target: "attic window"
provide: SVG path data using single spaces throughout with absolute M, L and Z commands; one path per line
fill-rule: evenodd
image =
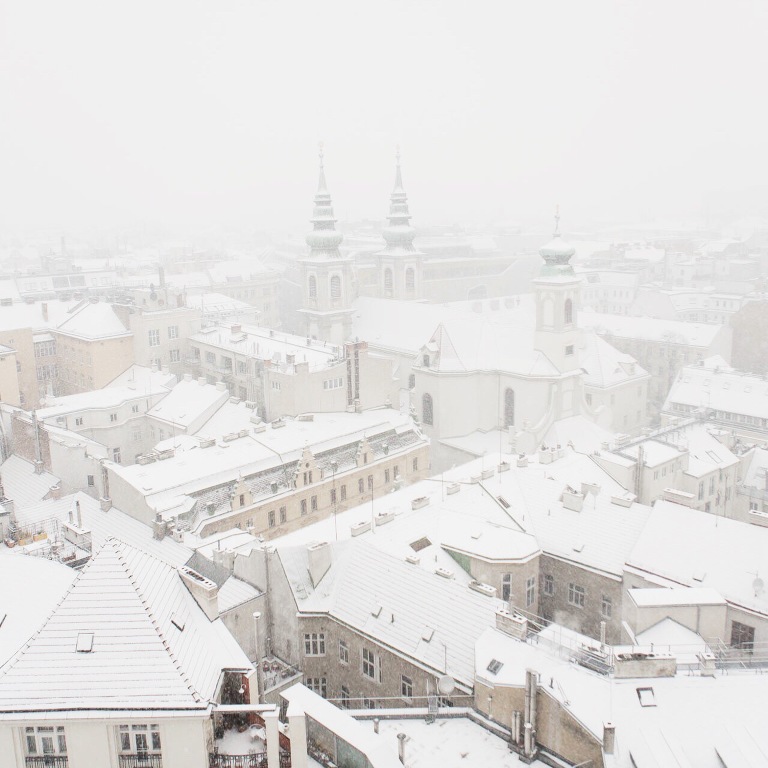
M 494 675 L 496 675 L 502 667 L 503 663 L 494 658 L 491 661 L 487 667 L 487 671 Z
M 641 707 L 655 707 L 656 705 L 654 691 L 652 687 L 645 687 L 643 688 L 637 688 L 636 690 Z
M 90 653 L 93 649 L 93 645 L 94 633 L 90 632 L 82 632 L 78 634 L 76 646 L 76 652 L 81 653 Z
M 417 552 L 430 546 L 431 546 L 432 542 L 426 537 L 424 537 L 410 544 L 410 546 L 413 550 Z
M 183 619 L 181 619 L 177 614 L 173 614 L 171 618 L 171 623 L 181 632 L 183 632 L 185 627 L 185 623 Z
M 504 509 L 508 509 L 510 507 L 510 503 L 502 496 L 498 496 L 497 498 L 499 502 L 503 507 Z

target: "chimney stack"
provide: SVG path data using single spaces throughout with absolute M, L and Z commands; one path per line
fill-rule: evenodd
M 405 733 L 400 733 L 397 735 L 398 743 L 398 753 L 400 761 L 404 766 L 405 763 L 405 740 L 407 737 Z
M 604 754 L 613 755 L 615 750 L 615 725 L 610 722 L 605 722 L 603 728 L 603 750 Z
M 48 305 L 46 301 L 41 304 L 42 315 L 43 321 L 47 323 L 49 319 Z

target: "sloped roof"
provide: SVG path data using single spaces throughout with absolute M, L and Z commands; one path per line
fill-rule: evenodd
M 0 711 L 27 711 L 69 709 L 205 709 L 215 690 L 223 668 L 248 669 L 251 665 L 220 620 L 209 622 L 174 568 L 113 538 L 94 555 L 42 628 L 0 672 Z M 78 646 L 91 650 L 77 651 Z
M 111 305 L 101 302 L 93 303 L 89 301 L 79 308 L 73 311 L 71 315 L 58 324 L 57 330 L 62 333 L 88 339 L 94 339 L 132 335 L 116 314 Z
M 354 540 L 331 545 L 333 556 L 332 566 L 315 589 L 308 576 L 307 547 L 280 547 L 278 552 L 299 609 L 303 612 L 326 612 L 338 620 L 406 656 L 441 671 L 447 667 L 448 673 L 465 685 L 472 685 L 474 644 L 478 634 L 495 623 L 495 612 L 502 602 L 472 591 L 462 584 L 426 571 L 380 550 L 368 541 Z
M 648 373 L 638 365 L 633 357 L 617 350 L 594 333 L 586 332 L 582 334 L 580 347 L 578 351 L 580 366 L 585 370 L 584 383 L 590 386 L 601 387 L 610 387 L 631 380 L 638 380 L 648 377 Z
M 59 485 L 60 479 L 47 471 L 35 473 L 34 464 L 12 453 L 0 466 L 0 475 L 6 498 L 13 500 L 17 510 L 42 501 L 53 486 Z

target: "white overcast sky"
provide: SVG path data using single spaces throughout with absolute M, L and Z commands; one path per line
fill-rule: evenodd
M 564 223 L 604 219 L 635 220 L 663 215 L 692 216 L 714 211 L 766 213 L 768 168 L 768 2 L 735 0 L 593 1 L 439 0 L 336 1 L 236 0 L 0 0 L 0 233 L 20 228 L 121 228 L 148 221 L 174 227 L 244 225 L 266 229 L 286 225 L 306 231 L 316 181 L 317 141 L 325 142 L 327 175 L 338 217 L 383 219 L 392 185 L 394 146 L 401 144 L 404 177 L 416 223 L 513 221 L 545 216 L 560 202 Z

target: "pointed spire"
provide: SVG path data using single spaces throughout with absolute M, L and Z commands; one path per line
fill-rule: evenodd
M 338 247 L 344 239 L 342 235 L 335 231 L 335 221 L 331 197 L 328 190 L 324 170 L 324 158 L 323 143 L 319 142 L 319 179 L 317 191 L 314 198 L 314 205 L 312 222 L 313 230 L 307 235 L 306 240 L 311 249 L 313 258 L 340 258 Z
M 404 192 L 403 187 L 401 171 L 400 158 L 400 148 L 398 144 L 396 147 L 396 177 L 395 181 L 394 192 Z
M 327 184 L 324 171 L 324 145 L 322 141 L 318 143 L 319 153 L 319 179 L 317 192 L 320 194 L 328 194 Z
M 559 205 L 557 203 L 555 213 L 555 227 L 553 237 L 560 237 L 559 227 L 560 217 Z

